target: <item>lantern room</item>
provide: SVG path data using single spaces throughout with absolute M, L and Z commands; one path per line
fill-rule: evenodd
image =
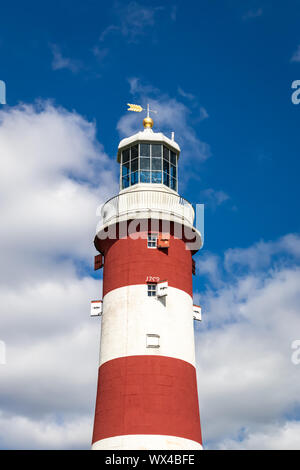
M 125 190 L 130 187 L 137 185 L 143 184 L 162 185 L 177 193 L 178 189 L 178 162 L 180 151 L 178 144 L 174 140 L 174 133 L 170 139 L 163 134 L 153 132 L 152 127 L 145 127 L 144 130 L 128 138 L 122 140 L 119 145 L 118 152 L 118 161 L 120 164 L 120 191 Z

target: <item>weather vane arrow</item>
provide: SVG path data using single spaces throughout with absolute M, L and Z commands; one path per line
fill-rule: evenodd
M 146 109 L 141 106 L 140 105 L 127 103 L 128 108 L 127 111 L 131 111 L 138 112 L 147 111 L 147 117 L 149 117 L 149 114 L 150 112 L 157 113 L 157 111 L 153 110 L 150 109 L 149 104 L 147 104 L 147 109 Z

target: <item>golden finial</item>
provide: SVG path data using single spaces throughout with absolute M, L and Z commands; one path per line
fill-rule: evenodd
M 143 123 L 144 128 L 152 128 L 154 123 L 152 118 L 147 116 L 148 117 L 144 118 Z
M 155 113 L 157 112 L 153 110 L 150 110 L 149 105 L 148 103 L 147 105 L 147 116 L 148 117 L 144 118 L 143 123 L 144 128 L 152 128 L 154 123 L 152 118 L 150 117 L 149 113 L 151 112 Z M 130 104 L 128 103 L 129 108 L 127 110 L 129 111 L 140 112 L 146 109 L 144 107 L 143 109 L 140 105 Z

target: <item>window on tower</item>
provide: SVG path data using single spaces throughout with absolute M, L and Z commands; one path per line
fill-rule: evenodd
M 148 234 L 147 244 L 148 248 L 156 248 L 157 246 L 157 242 L 158 234 L 150 233 L 152 234 Z
M 156 294 L 157 284 L 153 284 L 149 283 L 147 285 L 147 290 L 148 296 L 152 297 L 157 295 Z
M 177 191 L 177 165 L 178 155 L 166 146 L 158 143 L 152 144 L 146 142 L 131 146 L 122 151 L 121 158 L 121 190 L 139 183 L 163 184 L 169 187 L 175 191 Z

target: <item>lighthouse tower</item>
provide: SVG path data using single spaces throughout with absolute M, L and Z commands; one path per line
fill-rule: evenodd
M 202 246 L 201 234 L 194 226 L 195 213 L 192 205 L 178 194 L 178 164 L 180 149 L 174 138 L 152 130 L 153 121 L 149 114 L 143 121 L 144 129 L 136 134 L 122 140 L 119 145 L 117 158 L 120 165 L 120 193 L 102 206 L 102 220 L 95 238 L 95 246 L 100 254 L 95 257 L 97 269 L 103 267 L 103 301 L 92 301 L 92 315 L 101 315 L 101 338 L 99 371 L 92 448 L 110 450 L 138 449 L 154 450 L 161 449 L 194 450 L 201 449 L 202 445 L 195 364 L 194 319 L 201 320 L 201 308 L 193 304 L 192 276 L 195 271 L 193 256 Z

